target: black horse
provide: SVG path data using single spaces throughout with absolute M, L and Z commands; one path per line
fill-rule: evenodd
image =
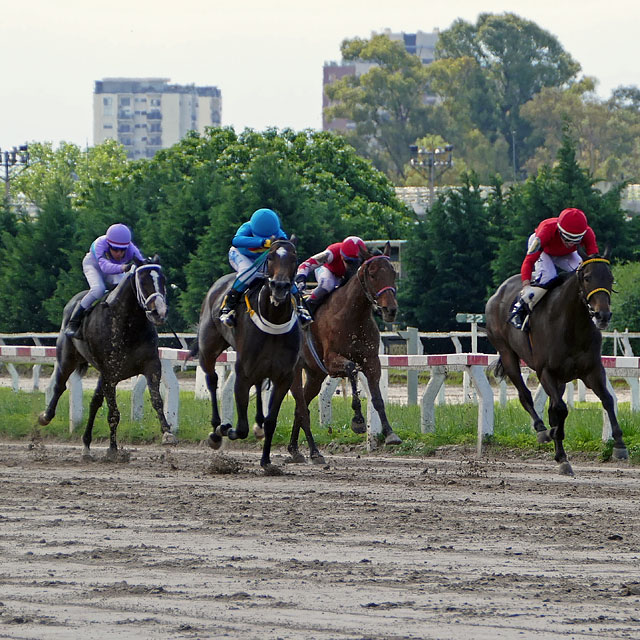
M 231 439 L 246 438 L 249 431 L 247 414 L 250 390 L 255 385 L 257 401 L 256 423 L 265 430 L 261 466 L 267 471 L 275 471 L 270 460 L 271 444 L 281 404 L 292 383 L 294 369 L 300 354 L 301 334 L 291 290 L 297 266 L 296 239 L 278 240 L 271 245 L 266 261 L 266 278 L 253 284 L 245 295 L 244 304 L 238 304 L 235 329 L 230 329 L 219 321 L 219 311 L 225 296 L 236 276 L 230 273 L 217 280 L 209 290 L 202 305 L 198 333 L 197 351 L 211 397 L 213 432 L 209 434 L 208 443 L 214 449 L 220 448 L 224 434 Z M 221 425 L 216 393 L 218 377 L 215 370 L 216 359 L 229 345 L 236 350 L 237 358 L 235 368 L 236 377 L 234 389 L 237 413 L 237 426 L 234 430 L 230 424 Z M 263 417 L 260 396 L 263 380 L 271 380 L 272 389 L 267 416 Z
M 554 441 L 555 457 L 561 474 L 574 475 L 563 447 L 564 426 L 568 411 L 562 398 L 567 382 L 580 378 L 598 396 L 609 417 L 614 441 L 613 456 L 624 460 L 628 454 L 615 413 L 613 399 L 607 388 L 605 371 L 601 359 L 602 330 L 607 327 L 611 316 L 610 305 L 613 277 L 608 259 L 595 255 L 587 258 L 576 271 L 559 278 L 557 286 L 549 291 L 536 306 L 531 315 L 528 332 L 518 330 L 508 322 L 511 306 L 521 287 L 520 275 L 513 276 L 505 281 L 486 304 L 486 326 L 488 338 L 500 355 L 494 372 L 500 377 L 508 376 L 518 391 L 521 404 L 530 415 L 540 443 Z M 549 431 L 535 410 L 531 394 L 521 376 L 520 360 L 535 371 L 542 386 L 549 397 Z
M 310 451 L 311 460 L 316 464 L 324 461 L 314 441 L 310 426 L 309 404 L 318 394 L 326 376 L 348 378 L 352 387 L 352 407 L 354 414 L 352 421 L 352 430 L 357 433 L 365 433 L 366 425 L 357 388 L 358 374 L 361 370 L 366 377 L 371 396 L 371 403 L 380 416 L 385 443 L 391 445 L 401 444 L 401 440 L 393 430 L 388 421 L 379 385 L 381 374 L 381 364 L 378 356 L 380 337 L 379 330 L 372 312 L 377 309 L 385 322 L 392 322 L 395 318 L 398 307 L 395 288 L 396 272 L 389 258 L 391 244 L 387 243 L 383 253 L 373 254 L 361 251 L 362 263 L 356 274 L 340 287 L 318 308 L 303 348 L 303 356 L 296 370 L 291 391 L 296 403 L 294 421 L 288 448 L 292 461 L 300 463 L 306 460 L 297 447 L 300 429 L 304 431 Z M 303 369 L 307 376 L 303 386 Z
M 54 386 L 53 395 L 46 409 L 39 416 L 39 425 L 46 425 L 54 418 L 58 401 L 65 388 L 68 378 L 76 370 L 83 375 L 89 364 L 97 369 L 100 375 L 90 406 L 89 418 L 83 437 L 84 457 L 90 457 L 90 447 L 95 416 L 106 396 L 110 431 L 110 443 L 106 459 L 117 459 L 116 431 L 121 417 L 116 402 L 116 387 L 119 381 L 141 374 L 145 375 L 153 406 L 160 421 L 164 444 L 175 444 L 176 440 L 164 415 L 162 398 L 159 390 L 161 367 L 158 351 L 158 337 L 156 326 L 164 322 L 168 313 L 164 274 L 156 256 L 153 260 L 133 266 L 113 291 L 84 318 L 77 339 L 65 336 L 65 327 L 76 304 L 87 291 L 76 294 L 64 308 L 62 326 L 56 344 L 57 361 L 54 372 Z

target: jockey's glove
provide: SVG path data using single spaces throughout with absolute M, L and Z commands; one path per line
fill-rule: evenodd
M 297 274 L 294 281 L 299 291 L 302 292 L 305 290 L 307 282 L 307 278 L 308 277 L 303 274 Z

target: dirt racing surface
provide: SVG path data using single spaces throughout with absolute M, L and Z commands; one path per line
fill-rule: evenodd
M 389 639 L 640 638 L 640 469 L 621 463 L 573 463 L 576 478 L 557 476 L 551 454 L 532 463 L 515 458 L 477 460 L 458 450 L 433 458 L 395 458 L 388 455 L 326 455 L 327 465 L 284 465 L 285 453 L 277 450 L 272 460 L 283 467 L 283 475 L 265 476 L 259 466 L 259 452 L 243 450 L 215 453 L 205 447 L 130 447 L 120 463 L 101 462 L 105 447 L 95 446 L 96 462 L 81 461 L 81 446 L 21 443 L 0 443 L 0 637 L 44 639 L 95 638 Z

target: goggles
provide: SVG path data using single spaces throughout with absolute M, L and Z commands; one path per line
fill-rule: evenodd
M 127 248 L 128 247 L 119 247 L 111 244 L 107 245 L 109 246 L 110 251 L 118 251 L 125 252 Z
M 579 244 L 583 238 L 586 232 L 578 233 L 577 234 L 566 232 L 558 223 L 558 230 L 561 237 L 567 244 Z

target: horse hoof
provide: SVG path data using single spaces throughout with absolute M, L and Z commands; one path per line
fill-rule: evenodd
M 162 445 L 177 445 L 178 441 L 176 437 L 173 433 L 169 432 L 164 432 L 162 436 Z
M 366 424 L 364 420 L 360 421 L 355 419 L 353 419 L 351 424 L 351 428 L 354 433 L 358 434 L 362 434 L 366 433 L 367 429 Z
M 260 440 L 264 439 L 264 429 L 257 424 L 254 424 L 253 428 L 253 432 L 256 439 Z
M 559 474 L 573 477 L 575 475 L 569 462 L 567 461 L 563 461 L 565 462 L 560 463 L 558 469 Z
M 284 474 L 282 468 L 271 463 L 266 463 L 268 464 L 263 465 L 263 468 L 265 475 L 272 476 L 280 476 Z
M 538 431 L 537 434 L 537 441 L 540 445 L 541 444 L 547 443 L 552 441 L 549 430 L 546 430 L 542 431 Z
M 385 440 L 385 444 L 388 445 L 398 445 L 402 443 L 402 441 L 398 435 L 394 432 L 393 432 L 386 436 Z
M 95 457 L 92 454 L 89 448 L 85 447 L 84 449 L 81 457 L 82 461 L 89 462 L 95 461 Z
M 322 455 L 318 454 L 316 455 L 311 457 L 311 460 L 313 464 L 320 465 L 324 465 L 325 463 L 325 459 Z
M 294 464 L 302 464 L 306 463 L 306 457 L 298 451 L 294 453 L 290 453 L 290 457 L 287 459 L 287 463 Z
M 49 424 L 51 420 L 46 418 L 46 411 L 45 413 L 44 411 L 39 414 L 38 418 L 38 422 L 40 426 L 45 426 Z
M 117 449 L 109 448 L 108 448 L 106 453 L 104 459 L 109 462 L 116 462 L 118 458 L 118 454 Z
M 220 448 L 222 444 L 222 437 L 218 434 L 216 429 L 216 431 L 209 434 L 207 441 L 208 446 L 213 449 L 216 450 Z
M 628 459 L 629 456 L 628 451 L 626 447 L 620 448 L 618 448 L 614 447 L 612 453 L 613 458 L 616 459 L 620 460 L 624 460 Z
M 219 425 L 216 429 L 215 433 L 221 436 L 228 436 L 228 432 L 232 429 L 232 425 L 228 423 L 227 423 Z

